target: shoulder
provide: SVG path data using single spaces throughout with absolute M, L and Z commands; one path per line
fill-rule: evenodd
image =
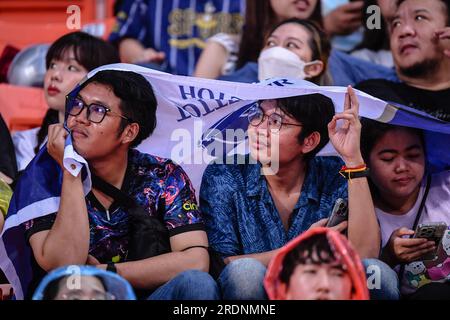
M 431 187 L 434 188 L 438 188 L 442 190 L 444 192 L 446 192 L 450 194 L 450 170 L 447 170 L 442 172 L 436 173 L 432 175 Z

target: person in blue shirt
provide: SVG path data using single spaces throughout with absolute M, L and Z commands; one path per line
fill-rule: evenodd
M 192 75 L 198 58 L 205 45 L 205 40 L 216 33 L 222 32 L 236 34 L 240 32 L 243 24 L 243 13 L 245 9 L 245 0 L 240 0 L 125 0 L 117 15 L 116 25 L 108 40 L 118 45 L 122 61 L 128 63 L 144 64 L 160 70 L 179 75 Z
M 364 173 L 360 178 L 353 175 L 349 184 L 340 174 L 343 163 L 347 168 L 357 168 L 367 173 L 360 151 L 360 122 L 358 116 L 358 102 L 353 89 L 348 88 L 343 113 L 335 114 L 332 100 L 320 94 L 310 94 L 272 100 L 264 100 L 248 112 L 249 125 L 248 129 L 250 156 L 244 164 L 210 164 L 205 170 L 200 191 L 200 208 L 204 217 L 210 246 L 223 258 L 226 265 L 217 280 L 224 299 L 265 299 L 266 295 L 263 286 L 263 280 L 267 265 L 283 245 L 311 227 L 325 226 L 337 198 L 349 199 L 349 219 L 335 227 L 341 231 L 348 228 L 348 236 L 361 258 L 377 257 L 379 252 L 380 235 L 367 180 Z M 365 259 L 364 264 L 375 264 L 388 274 L 383 274 L 379 295 L 384 298 L 396 298 L 398 294 L 396 285 L 391 291 L 390 283 L 396 283 L 396 275 L 379 260 Z M 343 161 L 336 157 L 315 157 L 316 153 L 330 140 Z M 338 119 L 343 121 L 342 126 L 337 126 Z

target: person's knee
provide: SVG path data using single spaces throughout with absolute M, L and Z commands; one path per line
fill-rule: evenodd
M 261 263 L 255 259 L 249 258 L 244 258 L 235 260 L 227 265 L 221 274 L 218 280 L 220 287 L 221 287 L 224 299 L 237 299 L 241 300 L 260 299 L 266 299 L 266 294 L 264 289 L 263 282 L 266 271 L 266 267 Z
M 202 271 L 196 270 L 187 270 L 179 274 L 173 279 L 177 284 L 176 289 L 179 293 L 178 296 L 186 297 L 186 299 L 198 300 L 216 300 L 220 298 L 219 294 L 219 290 L 216 281 L 207 273 Z
M 367 285 L 370 293 L 371 299 L 378 300 L 397 300 L 400 298 L 399 281 L 398 277 L 396 272 L 385 263 L 383 261 L 376 259 L 364 259 L 362 261 L 365 269 L 367 280 Z

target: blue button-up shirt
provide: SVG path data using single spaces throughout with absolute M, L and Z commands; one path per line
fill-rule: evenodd
M 200 192 L 200 207 L 205 220 L 210 246 L 225 257 L 237 255 L 265 252 L 282 247 L 289 241 L 309 228 L 313 223 L 330 215 L 336 199 L 341 198 L 348 199 L 347 181 L 338 174 L 343 163 L 338 157 L 315 157 L 309 162 L 300 196 L 291 215 L 288 232 L 284 227 L 268 188 L 266 178 L 260 174 L 260 164 L 228 165 L 212 164 L 207 167 L 203 176 Z

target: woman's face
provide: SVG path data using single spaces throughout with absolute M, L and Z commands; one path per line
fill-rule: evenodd
M 279 22 L 280 21 L 291 18 L 308 19 L 312 14 L 317 4 L 318 0 L 270 0 L 270 4 Z
M 292 161 L 297 161 L 303 154 L 303 149 L 298 140 L 301 129 L 301 127 L 287 124 L 283 124 L 279 130 L 274 130 L 270 128 L 267 117 L 275 113 L 281 116 L 283 123 L 300 124 L 297 120 L 285 114 L 278 108 L 276 100 L 264 100 L 260 106 L 265 115 L 264 119 L 257 127 L 250 124 L 248 128 L 250 151 L 251 156 L 259 161 L 264 165 L 269 164 L 273 167 L 276 165 L 272 162 L 278 161 L 281 166 Z
M 65 97 L 83 78 L 88 72 L 84 67 L 77 62 L 73 49 L 64 50 L 62 57 L 59 59 L 52 59 L 45 75 L 44 82 L 44 93 L 48 106 L 52 109 L 60 111 L 64 111 L 65 107 Z
M 308 43 L 310 38 L 308 31 L 302 26 L 298 24 L 294 23 L 288 23 L 282 25 L 275 30 L 268 38 L 263 49 L 264 50 L 274 47 L 279 46 L 291 51 L 295 54 L 302 60 L 309 63 L 312 59 L 312 51 Z
M 375 145 L 370 154 L 369 164 L 371 171 L 371 177 L 381 196 L 385 195 L 389 197 L 394 197 L 398 199 L 405 199 L 413 195 L 419 186 L 424 175 L 425 165 L 425 156 L 422 142 L 419 136 L 412 131 L 407 129 L 395 129 L 387 132 Z

